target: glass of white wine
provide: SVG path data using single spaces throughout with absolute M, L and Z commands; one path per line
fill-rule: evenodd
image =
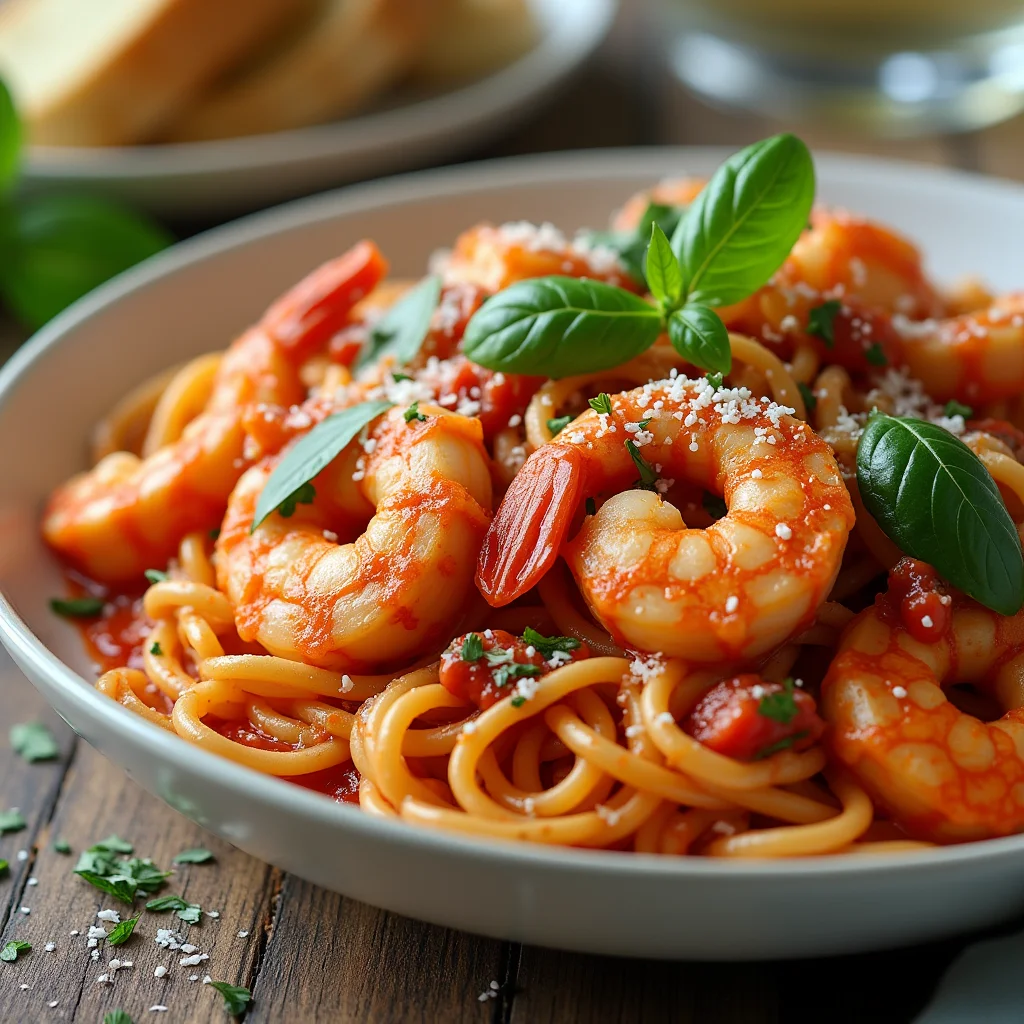
M 709 100 L 785 118 L 839 122 L 879 134 L 898 135 L 967 130 L 1003 119 L 1024 109 L 1024 3 L 1009 0 L 658 0 L 667 21 L 671 66 L 683 83 Z

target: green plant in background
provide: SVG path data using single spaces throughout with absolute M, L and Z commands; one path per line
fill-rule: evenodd
M 99 198 L 61 195 L 15 196 L 23 138 L 21 123 L 7 87 L 0 80 L 0 296 L 11 313 L 26 326 L 36 329 L 93 288 L 173 243 L 173 238 L 164 228 L 147 217 L 114 202 Z

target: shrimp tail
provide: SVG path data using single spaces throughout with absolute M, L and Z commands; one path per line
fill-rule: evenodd
M 275 302 L 266 312 L 260 323 L 261 329 L 272 337 L 282 348 L 294 350 L 298 358 L 319 348 L 346 324 L 353 306 L 372 291 L 387 274 L 389 264 L 373 242 L 363 239 L 342 255 L 321 265 Z
M 546 446 L 534 452 L 514 479 L 488 529 L 479 557 L 476 579 L 478 589 L 492 607 L 501 607 L 511 602 L 534 586 L 550 570 L 558 555 L 583 489 L 585 474 L 584 458 L 577 449 L 555 446 Z

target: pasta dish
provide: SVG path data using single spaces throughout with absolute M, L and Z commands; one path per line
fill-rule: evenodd
M 95 430 L 92 468 L 57 488 L 43 513 L 43 537 L 65 566 L 70 593 L 51 605 L 82 628 L 104 694 L 162 729 L 241 764 L 412 824 L 510 840 L 670 855 L 768 857 L 883 854 L 1024 831 L 1024 465 L 1024 293 L 996 297 L 975 279 L 942 289 L 926 275 L 919 250 L 886 226 L 815 202 L 813 161 L 800 139 L 783 134 L 736 153 L 709 180 L 673 179 L 626 200 L 608 228 L 567 236 L 550 224 L 477 224 L 435 255 L 422 281 L 389 280 L 386 257 L 367 239 L 312 272 L 226 348 L 170 370 L 128 394 Z

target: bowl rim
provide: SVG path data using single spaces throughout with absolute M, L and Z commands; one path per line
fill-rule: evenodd
M 532 47 L 510 63 L 480 77 L 456 85 L 448 90 L 385 109 L 328 122 L 254 135 L 192 142 L 103 147 L 34 145 L 26 150 L 25 176 L 33 182 L 76 180 L 82 181 L 137 180 L 255 170 L 267 171 L 305 161 L 343 155 L 356 160 L 392 145 L 412 146 L 457 129 L 459 125 L 488 118 L 514 105 L 527 105 L 569 74 L 595 50 L 610 29 L 618 8 L 618 0 L 529 0 L 542 32 Z
M 188 743 L 110 701 L 46 647 L 0 591 L 0 639 L 14 655 L 60 690 L 65 701 L 84 716 L 109 720 L 111 731 L 131 745 L 145 745 L 154 756 L 173 761 L 188 749 L 191 762 L 225 788 L 268 809 L 300 814 L 328 827 L 359 832 L 366 839 L 406 848 L 414 855 L 418 849 L 502 865 L 599 874 L 615 880 L 645 876 L 680 882 L 691 880 L 755 881 L 761 878 L 859 878 L 870 875 L 945 869 L 955 865 L 1000 860 L 1024 853 L 1024 834 L 906 853 L 851 857 L 768 859 L 667 858 L 649 854 L 558 847 L 462 835 L 378 817 L 246 767 Z M 358 210 L 364 212 L 404 202 L 427 202 L 472 191 L 485 192 L 512 186 L 531 186 L 635 175 L 637 166 L 717 164 L 732 151 L 722 147 L 635 147 L 509 157 L 393 176 L 286 203 L 209 230 L 169 248 L 97 289 L 45 325 L 0 367 L 0 407 L 38 364 L 51 354 L 76 327 L 159 278 L 258 240 Z M 967 172 L 874 157 L 816 154 L 816 164 L 826 179 L 852 175 L 884 188 L 885 180 L 919 184 L 926 181 L 967 190 L 983 190 L 1024 206 L 1024 186 Z

